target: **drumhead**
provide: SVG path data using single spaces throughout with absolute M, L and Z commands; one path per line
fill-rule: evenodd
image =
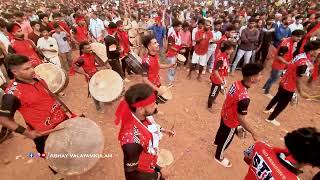
M 169 150 L 164 149 L 160 149 L 160 150 L 157 161 L 157 165 L 159 165 L 161 167 L 169 166 L 174 160 L 174 158 L 172 154 Z
M 181 55 L 182 54 L 177 54 L 177 60 L 180 62 L 184 63 L 186 60 L 185 56 Z
M 169 90 L 167 86 L 161 86 L 160 89 L 165 90 L 165 93 L 161 95 L 161 96 L 167 100 L 171 100 L 173 97 L 171 90 L 170 89 Z
M 104 143 L 105 139 L 102 132 L 101 128 L 93 121 L 87 118 L 79 117 L 74 117 L 76 118 L 69 119 L 59 124 L 56 128 L 60 128 L 65 127 L 62 130 L 51 133 L 46 140 L 45 147 L 46 159 L 50 167 L 54 170 L 60 173 L 67 175 L 74 175 L 81 174 L 87 171 L 93 167 L 98 162 L 99 158 L 102 153 L 104 149 Z
M 94 42 L 90 44 L 92 51 L 101 59 L 102 59 L 103 62 L 107 62 L 108 58 L 107 57 L 106 46 L 103 44 L 98 42 Z
M 100 70 L 99 72 L 95 73 L 93 77 L 90 79 L 89 86 L 89 90 L 91 95 L 97 100 L 101 102 L 110 102 L 115 100 L 121 95 L 123 88 L 123 81 L 121 77 L 118 73 L 114 71 L 109 69 L 104 69 L 106 70 Z
M 58 66 L 51 63 L 44 63 L 39 65 L 34 68 L 36 74 L 40 76 L 48 85 L 49 90 L 54 93 L 58 93 L 62 91 L 66 86 L 67 78 L 68 78 L 66 72 Z

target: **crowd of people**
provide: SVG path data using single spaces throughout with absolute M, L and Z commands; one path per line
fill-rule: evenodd
M 43 63 L 51 63 L 71 74 L 77 73 L 84 76 L 88 82 L 99 70 L 98 65 L 114 70 L 125 82 L 129 82 L 130 75 L 136 72 L 126 59 L 132 53 L 141 64 L 142 83 L 135 84 L 127 89 L 116 111 L 116 124 L 122 123 L 118 138 L 124 155 L 124 168 L 126 180 L 152 180 L 169 178 L 171 171 L 156 164 L 159 151 L 159 142 L 163 133 L 174 137 L 175 131 L 162 128 L 153 117 L 165 91 L 160 85 L 174 86 L 176 81 L 176 72 L 184 69 L 188 71 L 187 79 L 192 80 L 193 73 L 197 72 L 197 80 L 201 82 L 206 73 L 210 73 L 211 88 L 208 96 L 207 109 L 218 117 L 220 113 L 214 110 L 213 106 L 221 106 L 214 103 L 220 92 L 226 97 L 222 107 L 220 124 L 214 143 L 216 147 L 215 160 L 224 167 L 232 167 L 231 161 L 223 155 L 236 133 L 243 129 L 251 134 L 256 143 L 245 151 L 245 161 L 251 166 L 245 179 L 296 179 L 302 165 L 311 165 L 320 168 L 320 134 L 319 129 L 309 127 L 296 129 L 285 136 L 286 149 L 274 148 L 262 142 L 257 130 L 251 126 L 246 117 L 250 101 L 248 89 L 258 83 L 261 78 L 261 71 L 269 66 L 271 60 L 271 72 L 263 87 L 263 94 L 271 100 L 263 112 L 271 115 L 264 121 L 279 127 L 280 123 L 276 118 L 298 94 L 305 98 L 313 98 L 300 88 L 307 76 L 310 87 L 319 81 L 320 51 L 320 2 L 299 0 L 284 1 L 280 0 L 274 1 L 189 1 L 117 1 L 113 2 L 95 1 L 28 1 L 15 0 L 0 2 L 0 52 L 2 88 L 5 92 L 2 101 L 0 116 L 0 124 L 13 131 L 24 135 L 34 140 L 38 153 L 44 153 L 45 142 L 48 136 L 41 133 L 56 127 L 61 122 L 78 115 L 64 112 L 61 102 L 48 92 L 46 82 L 35 76 L 34 68 Z M 91 43 L 102 43 L 106 49 L 107 62 L 103 62 L 94 52 Z M 21 113 L 29 128 L 24 127 L 11 120 L 17 110 Z M 242 78 L 235 82 L 227 83 L 228 76 L 238 76 L 237 70 L 241 70 Z M 270 94 L 271 87 L 280 79 L 279 88 L 274 96 Z M 103 111 L 103 103 L 93 98 L 97 111 Z M 160 69 L 168 69 L 165 81 L 161 82 Z M 60 93 L 59 98 L 64 97 L 65 93 Z

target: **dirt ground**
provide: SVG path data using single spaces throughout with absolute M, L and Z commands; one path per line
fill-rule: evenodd
M 156 116 L 156 120 L 165 128 L 170 128 L 175 124 L 176 137 L 163 137 L 160 147 L 170 150 L 177 161 L 172 167 L 173 173 L 169 180 L 234 180 L 243 179 L 246 173 L 248 168 L 243 159 L 243 150 L 254 142 L 250 135 L 245 139 L 240 139 L 235 137 L 232 143 L 226 152 L 225 156 L 229 158 L 233 164 L 232 168 L 226 169 L 217 164 L 213 159 L 215 148 L 211 145 L 217 131 L 220 121 L 220 112 L 224 97 L 220 94 L 214 106 L 214 113 L 210 113 L 206 108 L 206 104 L 211 84 L 209 82 L 208 74 L 205 75 L 202 82 L 198 82 L 194 75 L 192 80 L 186 80 L 187 71 L 182 69 L 178 71 L 177 81 L 172 89 L 173 99 L 158 108 L 162 113 Z M 117 141 L 118 127 L 114 125 L 114 113 L 119 101 L 106 105 L 104 114 L 96 112 L 92 99 L 87 98 L 87 86 L 85 80 L 82 76 L 76 75 L 69 78 L 70 82 L 65 92 L 67 96 L 61 99 L 74 111 L 79 114 L 83 113 L 89 118 L 95 121 L 102 128 L 105 138 L 105 146 L 104 153 L 109 154 L 113 157 L 101 159 L 91 170 L 83 174 L 66 178 L 70 180 L 117 180 L 124 179 L 122 155 L 122 152 Z M 281 127 L 276 127 L 265 122 L 266 115 L 261 113 L 269 101 L 267 97 L 263 96 L 261 88 L 270 72 L 267 68 L 264 72 L 264 77 L 262 81 L 254 87 L 249 89 L 251 100 L 248 116 L 252 125 L 259 131 L 264 140 L 273 145 L 282 146 L 283 141 L 282 137 L 289 131 L 301 127 L 311 126 L 320 128 L 320 103 L 315 101 L 311 101 L 300 98 L 299 102 L 297 106 L 288 106 L 282 114 L 278 118 L 281 123 Z M 15 180 L 19 179 L 28 180 L 46 180 L 52 178 L 52 174 L 47 165 L 45 160 L 40 158 L 30 158 L 26 155 L 30 152 L 36 152 L 35 146 L 31 140 L 27 139 L 14 133 L 14 137 L 9 139 L 0 145 L 0 180 Z M 312 176 L 318 170 L 310 168 L 304 168 L 305 172 L 300 176 L 302 180 L 310 180 Z M 135 83 L 141 82 L 141 78 L 136 76 L 132 76 L 129 83 L 125 84 L 126 88 Z M 228 78 L 229 85 L 230 83 L 240 78 L 240 72 L 237 72 L 235 76 Z M 161 73 L 163 84 L 165 81 L 165 75 L 166 71 L 162 70 Z M 275 94 L 278 84 L 274 84 L 272 94 Z M 20 116 L 16 116 L 16 122 L 23 123 Z

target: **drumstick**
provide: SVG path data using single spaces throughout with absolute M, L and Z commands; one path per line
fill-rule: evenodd
M 41 133 L 42 136 L 45 136 L 50 134 L 51 133 L 65 129 L 65 127 L 59 127 L 61 128 L 57 128 L 49 130 L 42 132 Z
M 163 91 L 164 93 L 173 87 L 173 85 L 171 85 L 168 87 Z

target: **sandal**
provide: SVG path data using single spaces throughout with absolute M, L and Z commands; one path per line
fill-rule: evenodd
M 230 161 L 226 158 L 222 159 L 224 160 L 219 160 L 215 158 L 216 161 L 221 165 L 227 168 L 233 167 L 232 166 L 232 165 Z

